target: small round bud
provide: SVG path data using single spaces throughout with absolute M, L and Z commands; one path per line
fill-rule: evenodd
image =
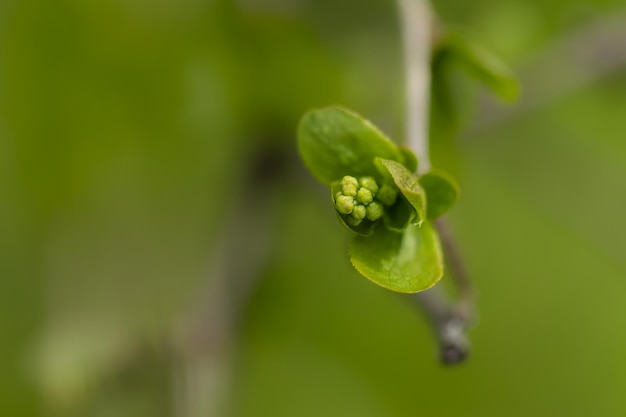
M 379 202 L 374 201 L 367 206 L 366 210 L 367 214 L 367 218 L 371 221 L 373 221 L 377 220 L 382 217 L 383 213 L 383 208 L 382 204 L 378 203 Z
M 372 193 L 369 189 L 361 187 L 359 189 L 357 193 L 356 199 L 360 202 L 367 205 L 373 201 L 373 197 Z
M 366 208 L 365 206 L 360 204 L 356 204 L 351 214 L 352 217 L 359 220 L 363 220 L 366 216 L 367 215 Z
M 353 226 L 358 226 L 362 221 L 361 219 L 357 219 L 353 217 L 349 216 L 346 220 L 347 223 Z
M 376 194 L 378 192 L 379 188 L 374 178 L 370 177 L 363 177 L 361 178 L 360 179 L 360 185 L 365 188 L 371 191 L 372 194 Z
M 357 194 L 358 182 L 356 178 L 349 176 L 345 176 L 342 178 L 341 185 L 341 189 L 343 194 L 347 196 L 357 197 L 356 196 Z
M 378 201 L 387 206 L 391 206 L 395 203 L 397 196 L 397 190 L 386 184 L 384 184 L 380 189 L 376 196 Z
M 354 206 L 354 198 L 350 196 L 341 195 L 336 198 L 335 207 L 338 212 L 342 214 L 349 214 L 353 212 Z

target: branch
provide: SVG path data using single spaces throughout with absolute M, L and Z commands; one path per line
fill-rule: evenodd
M 467 323 L 473 321 L 475 313 L 474 314 L 475 297 L 474 288 L 470 280 L 454 236 L 450 227 L 445 217 L 440 217 L 435 221 L 435 225 L 438 231 L 446 257 L 447 263 L 451 270 L 455 285 L 458 291 L 458 299 L 456 309 L 457 315 Z
M 433 13 L 427 0 L 398 0 L 402 30 L 405 57 L 407 97 L 407 145 L 417 156 L 419 163 L 419 173 L 427 172 L 431 168 L 428 145 L 428 124 L 430 113 L 429 103 L 430 97 L 430 69 Z M 440 286 L 415 294 L 414 297 L 428 316 L 437 336 L 441 361 L 445 364 L 454 364 L 462 361 L 467 357 L 470 348 L 466 333 L 473 316 L 474 302 L 473 290 L 451 233 L 444 220 L 435 222 L 442 241 L 444 253 L 449 260 L 453 275 L 459 294 L 458 302 L 456 306 L 447 298 Z
M 174 347 L 177 357 L 175 414 L 182 417 L 205 415 L 216 416 L 226 415 L 228 392 L 230 386 L 232 370 L 232 356 L 236 349 L 235 339 L 242 314 L 245 310 L 250 296 L 267 264 L 273 247 L 272 239 L 279 199 L 275 197 L 285 155 L 271 149 L 256 154 L 245 185 L 240 192 L 240 198 L 234 202 L 232 211 L 222 226 L 210 262 L 209 278 L 205 289 L 200 291 L 194 308 L 184 314 L 174 333 Z
M 474 321 L 475 314 L 474 310 L 475 300 L 473 287 L 467 274 L 454 238 L 448 225 L 444 218 L 440 218 L 435 221 L 435 225 L 439 233 L 447 263 L 451 270 L 454 283 L 458 291 L 457 302 L 453 303 L 446 295 L 440 285 L 426 291 L 414 294 L 414 298 L 419 302 L 421 308 L 429 318 L 438 339 L 440 360 L 445 364 L 455 364 L 461 362 L 469 355 L 470 345 L 466 333 Z
M 427 172 L 430 168 L 429 147 L 428 145 L 430 87 L 431 76 L 430 75 L 432 16 L 430 5 L 427 0 L 398 0 L 402 28 L 405 62 L 405 69 L 407 96 L 406 118 L 407 122 L 407 146 L 412 149 L 418 158 L 420 172 Z

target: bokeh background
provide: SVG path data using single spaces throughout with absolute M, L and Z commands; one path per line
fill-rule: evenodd
M 436 358 L 436 345 L 425 320 L 410 302 L 361 278 L 348 264 L 348 234 L 338 225 L 324 190 L 303 170 L 295 149 L 295 127 L 307 109 L 339 103 L 368 117 L 397 141 L 404 135 L 402 51 L 395 5 L 388 0 L 99 0 L 1 0 L 0 5 L 0 415 L 13 416 L 218 416 L 216 402 L 227 417 L 273 416 L 623 416 L 626 412 L 626 221 L 626 4 L 622 1 L 517 0 L 433 1 L 442 26 L 459 29 L 509 64 L 520 78 L 523 94 L 517 103 L 503 104 L 476 81 L 452 68 L 449 75 L 457 85 L 455 113 L 433 115 L 433 161 L 459 178 L 463 196 L 449 216 L 479 294 L 479 323 L 470 333 L 474 349 L 468 362 L 456 367 L 441 367 Z

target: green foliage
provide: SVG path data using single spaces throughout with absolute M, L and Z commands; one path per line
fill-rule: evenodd
M 450 165 L 450 159 L 457 155 L 456 139 L 465 126 L 471 123 L 474 118 L 477 88 L 481 82 L 502 100 L 508 102 L 514 101 L 520 95 L 520 86 L 512 70 L 493 53 L 466 35 L 455 31 L 446 30 L 434 48 L 431 65 L 432 75 L 430 127 L 430 138 L 433 161 L 437 164 Z
M 363 275 L 377 284 L 394 291 L 406 293 L 412 293 L 428 289 L 437 283 L 443 274 L 442 254 L 437 233 L 429 222 L 425 222 L 421 227 L 407 226 L 402 234 L 383 227 L 376 229 L 375 233 L 370 237 L 357 236 L 351 241 L 350 248 L 351 263 Z
M 417 169 L 418 163 L 417 158 L 413 152 L 408 148 L 403 146 L 399 146 L 399 151 L 403 154 L 404 158 L 404 164 L 407 169 L 411 172 L 415 172 Z
M 350 246 L 350 256 L 353 265 L 360 273 L 377 284 L 395 291 L 409 293 L 421 291 L 431 287 L 440 279 L 443 273 L 442 258 L 438 236 L 429 221 L 442 214 L 455 202 L 458 194 L 456 184 L 445 174 L 430 173 L 423 177 L 426 188 L 421 183 L 422 179 L 414 173 L 418 164 L 417 158 L 410 150 L 398 147 L 379 131 L 373 124 L 354 113 L 342 108 L 332 107 L 307 113 L 301 121 L 298 131 L 298 143 L 301 157 L 313 175 L 325 184 L 330 185 L 332 203 L 336 210 L 340 223 L 357 234 Z M 427 212 L 432 206 L 432 213 Z
M 439 171 L 431 171 L 424 174 L 420 177 L 419 181 L 426 194 L 429 196 L 427 206 L 427 218 L 432 219 L 440 216 L 450 209 L 458 199 L 459 193 L 459 189 L 455 180 L 445 172 Z
M 345 175 L 362 176 L 373 175 L 377 176 L 373 161 L 375 156 L 400 161 L 404 161 L 403 153 L 376 127 L 358 115 L 346 109 L 335 107 L 326 109 L 307 113 L 300 122 L 298 133 L 298 142 L 301 155 L 307 167 L 318 180 L 327 185 L 340 179 Z
M 471 75 L 485 83 L 491 90 L 503 99 L 509 101 L 513 101 L 519 96 L 520 88 L 517 79 L 507 65 L 489 51 L 473 42 L 465 35 L 449 32 L 442 40 L 436 50 L 434 60 L 441 59 L 450 61 L 453 65 L 457 65 L 466 71 Z
M 403 165 L 394 161 L 382 159 L 377 159 L 390 175 L 394 183 L 414 210 L 414 212 L 409 219 L 413 225 L 420 226 L 425 217 L 426 205 L 426 195 L 419 182 L 418 178 L 414 175 Z

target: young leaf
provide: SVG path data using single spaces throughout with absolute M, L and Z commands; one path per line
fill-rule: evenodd
M 447 174 L 441 171 L 431 171 L 419 177 L 419 181 L 426 193 L 427 197 L 427 215 L 428 219 L 434 219 L 440 216 L 450 209 L 457 200 L 459 193 L 459 188 L 455 180 Z
M 448 34 L 441 47 L 449 51 L 450 57 L 455 60 L 465 68 L 468 72 L 481 80 L 494 92 L 504 99 L 509 101 L 513 101 L 518 97 L 520 88 L 518 82 L 510 69 L 498 58 L 486 49 L 482 48 L 468 40 L 466 36 L 462 36 L 455 34 Z
M 411 149 L 404 146 L 399 146 L 399 150 L 402 154 L 404 158 L 403 165 L 411 172 L 416 172 L 418 164 L 418 161 L 416 156 Z
M 468 123 L 471 118 L 475 101 L 474 92 L 477 83 L 467 72 L 460 70 L 451 50 L 442 45 L 433 52 L 431 72 L 431 107 L 429 124 L 430 128 L 429 137 L 431 147 L 434 155 L 441 154 L 451 157 L 455 154 L 456 139 L 464 124 Z
M 442 255 L 437 233 L 429 222 L 425 222 L 421 227 L 409 225 L 404 229 L 403 233 L 397 233 L 383 227 L 377 228 L 371 237 L 356 236 L 350 244 L 350 253 L 351 261 L 358 272 L 377 284 L 394 291 L 405 293 L 413 293 L 428 289 L 438 282 L 443 274 L 443 268 Z
M 399 197 L 397 202 L 392 206 L 387 209 L 387 214 L 384 218 L 384 226 L 388 229 L 401 234 L 409 224 L 410 221 L 415 218 L 415 210 L 404 197 Z
M 377 171 L 373 163 L 375 156 L 401 162 L 404 158 L 394 143 L 371 123 L 355 113 L 341 107 L 332 107 L 310 112 L 304 115 L 300 122 L 298 129 L 298 145 L 301 156 L 305 164 L 315 177 L 325 184 L 341 179 L 344 175 L 361 176 L 376 175 Z
M 412 220 L 412 224 L 419 225 L 426 217 L 426 195 L 419 182 L 417 177 L 408 170 L 404 165 L 392 160 L 377 158 L 377 163 L 380 163 L 388 172 L 391 176 L 394 182 L 400 191 L 415 210 L 416 214 Z

